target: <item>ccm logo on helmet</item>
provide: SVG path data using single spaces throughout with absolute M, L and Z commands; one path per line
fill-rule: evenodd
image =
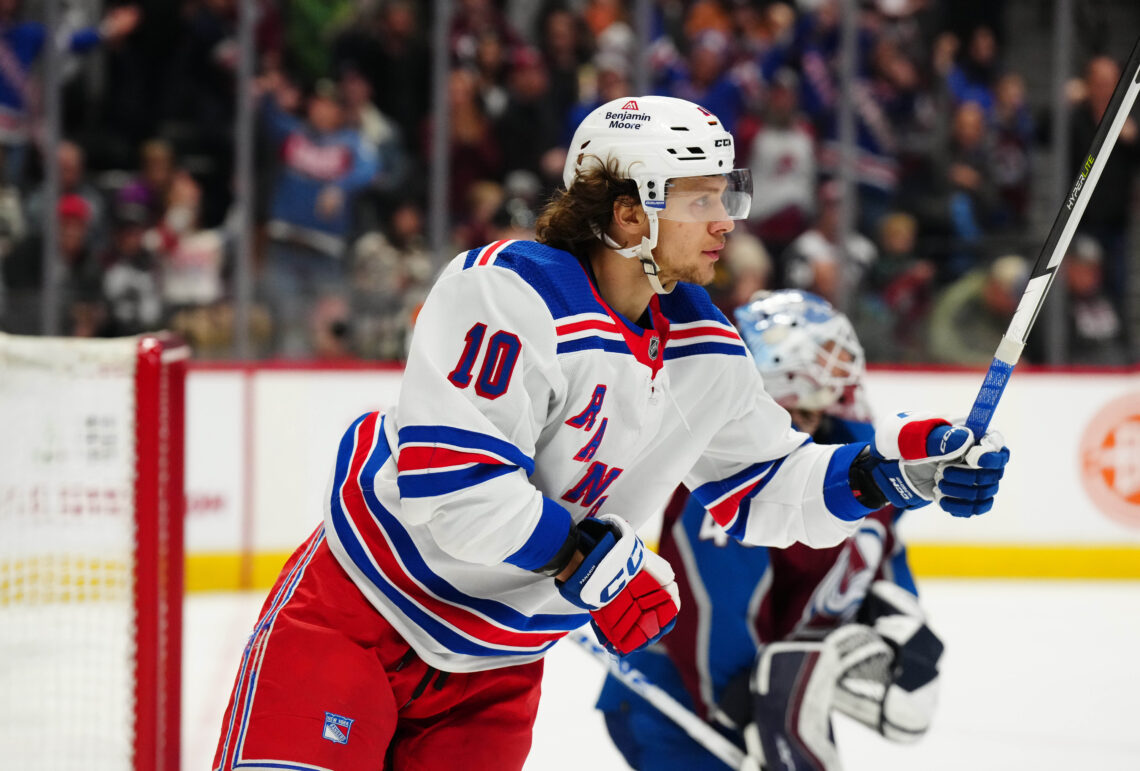
M 714 140 L 714 147 L 722 147 L 731 146 L 732 140 L 728 138 L 718 139 Z

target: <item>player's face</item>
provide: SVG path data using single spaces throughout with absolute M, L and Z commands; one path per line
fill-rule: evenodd
M 705 286 L 713 280 L 716 263 L 725 244 L 726 235 L 734 229 L 734 221 L 729 218 L 720 199 L 727 185 L 724 177 L 694 177 L 675 180 L 667 201 L 667 212 L 669 206 L 681 207 L 684 213 L 678 218 L 672 219 L 664 212 L 658 220 L 659 234 L 654 256 L 660 271 L 659 278 L 663 284 L 682 281 Z M 697 214 L 712 211 L 701 220 Z

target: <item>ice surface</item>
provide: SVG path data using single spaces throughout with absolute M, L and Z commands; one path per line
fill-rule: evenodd
M 1140 768 L 1140 582 L 1048 582 L 929 580 L 920 584 L 931 624 L 946 641 L 940 708 L 930 732 L 917 745 L 894 745 L 852 722 L 837 722 L 836 731 L 846 771 L 995 771 L 1097 769 L 1101 771 L 1131 771 Z M 209 769 L 225 704 L 242 648 L 263 599 L 262 592 L 189 595 L 186 612 L 183 770 Z M 606 735 L 601 717 L 592 707 L 604 671 L 591 656 L 568 642 L 556 646 L 548 657 L 534 746 L 525 771 L 623 771 L 627 768 Z

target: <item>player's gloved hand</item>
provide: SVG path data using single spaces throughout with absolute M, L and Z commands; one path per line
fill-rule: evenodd
M 889 502 L 898 508 L 913 509 L 937 500 L 940 507 L 956 516 L 972 516 L 990 510 L 1009 453 L 997 432 L 990 432 L 975 446 L 973 433 L 967 428 L 928 414 L 903 412 L 895 415 L 877 425 L 875 439 L 868 452 L 861 454 L 852 465 L 852 486 L 866 505 L 875 509 Z
M 980 442 L 970 448 L 960 461 L 940 467 L 936 475 L 935 500 L 941 508 L 955 516 L 968 517 L 986 513 L 991 509 L 1010 453 L 998 431 L 987 431 Z
M 590 611 L 592 625 L 600 641 L 612 654 L 625 655 L 655 642 L 674 626 L 680 606 L 679 594 L 672 569 L 666 560 L 646 548 L 628 523 L 615 515 L 603 515 L 595 519 L 587 519 L 577 525 L 579 550 L 585 555 L 583 561 L 566 580 L 556 582 L 563 597 L 575 605 Z

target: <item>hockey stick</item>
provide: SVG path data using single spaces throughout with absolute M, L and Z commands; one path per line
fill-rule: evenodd
M 1000 343 L 966 422 L 966 426 L 980 439 L 988 427 L 998 403 L 1024 348 L 1029 334 L 1081 218 L 1140 89 L 1140 40 L 1138 38 L 1097 129 L 1086 157 L 1043 245 L 1016 311 Z
M 610 654 L 587 633 L 579 630 L 567 636 L 603 663 L 612 674 L 628 688 L 682 728 L 691 738 L 731 768 L 745 771 L 758 768 L 740 749 L 707 723 L 667 693 L 629 663 Z

